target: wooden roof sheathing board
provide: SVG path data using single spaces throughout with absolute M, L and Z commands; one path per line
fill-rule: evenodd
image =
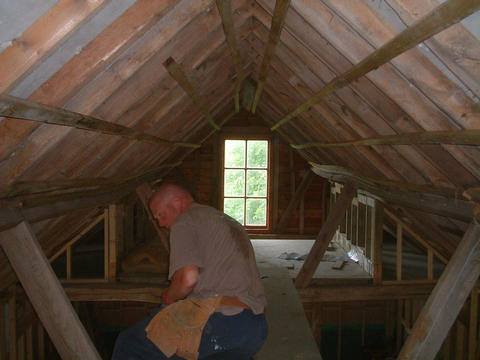
M 237 50 L 234 57 L 226 39 L 216 2 L 209 0 L 145 0 L 37 1 L 17 0 L 0 3 L 0 93 L 71 111 L 127 127 L 168 141 L 198 144 L 215 130 L 186 92 L 168 73 L 163 63 L 170 57 L 177 62 L 202 100 L 215 123 L 221 124 L 236 112 L 234 99 L 239 71 L 254 82 L 266 80 L 256 106 L 257 118 L 272 127 L 333 81 L 443 3 L 461 3 L 479 7 L 478 1 L 348 0 L 291 0 L 277 45 L 270 59 L 267 75 L 261 73 L 262 60 L 267 47 L 275 0 L 240 0 L 231 2 Z M 478 10 L 461 21 L 440 32 L 316 102 L 308 109 L 276 129 L 285 141 L 295 144 L 315 142 L 337 142 L 417 132 L 480 130 L 480 14 Z M 175 163 L 193 149 L 166 146 L 88 130 L 4 117 L 0 121 L 0 186 L 5 189 L 21 182 L 106 178 L 127 178 L 161 166 Z M 459 192 L 480 185 L 480 158 L 478 145 L 427 144 L 405 144 L 323 148 L 311 147 L 299 150 L 306 160 L 321 164 L 342 166 L 369 178 L 448 188 Z M 42 222 L 35 226 L 41 241 L 62 225 L 82 221 L 74 216 L 66 216 L 60 219 Z M 440 220 L 437 213 L 431 219 L 432 223 L 463 230 L 461 219 L 444 217 Z M 80 216 L 93 218 L 97 210 L 83 211 Z M 4 207 L 13 203 L 3 201 Z

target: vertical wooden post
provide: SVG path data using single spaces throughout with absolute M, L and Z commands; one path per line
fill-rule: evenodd
M 342 329 L 343 317 L 342 310 L 342 306 L 341 303 L 338 309 L 338 323 L 337 342 L 337 359 L 341 359 L 342 339 Z
M 27 328 L 26 331 L 25 336 L 26 334 L 26 356 L 27 360 L 32 360 L 34 359 L 33 346 L 33 332 L 32 323 L 30 323 Z
M 441 346 L 449 329 L 458 315 L 468 295 L 471 291 L 480 274 L 480 225 L 474 219 L 447 265 L 417 320 L 411 334 L 403 347 L 398 359 L 410 359 L 415 358 L 428 360 L 434 358 Z
M 0 243 L 9 261 L 16 273 L 37 314 L 42 321 L 57 349 L 60 356 L 65 359 L 101 359 L 77 316 L 64 290 L 56 277 L 37 240 L 29 224 L 24 221 L 12 229 L 0 233 Z
M 25 334 L 21 334 L 18 339 L 17 344 L 17 360 L 25 360 Z
M 127 198 L 124 205 L 124 244 L 122 251 L 124 254 L 129 252 L 135 245 L 134 236 L 134 231 L 135 201 L 137 198 L 135 194 L 130 194 Z
M 398 300 L 397 301 L 397 310 L 396 331 L 397 336 L 396 341 L 396 346 L 397 352 L 400 351 L 401 347 L 403 343 L 403 328 L 402 324 L 403 314 L 403 301 L 405 300 L 400 299 Z
M 468 351 L 468 360 L 476 360 L 476 353 L 478 338 L 478 312 L 479 314 L 478 305 L 478 298 L 479 292 L 477 288 L 474 288 L 471 293 L 470 312 L 469 330 Z
M 0 300 L 0 359 L 7 359 L 6 338 L 6 310 L 5 312 L 6 303 L 2 300 Z
M 352 205 L 351 210 L 352 208 L 352 215 L 351 213 L 352 219 L 351 221 L 352 225 L 352 244 L 358 246 L 358 198 L 354 198 L 352 201 Z
M 366 255 L 368 259 L 372 260 L 372 250 L 373 236 L 372 227 L 373 219 L 372 221 L 373 215 L 373 210 L 372 206 L 368 205 L 366 207 L 366 244 L 365 242 Z
M 428 247 L 427 258 L 427 276 L 428 280 L 434 280 L 434 254 L 432 248 Z
M 66 250 L 66 278 L 67 280 L 71 280 L 72 276 L 72 250 L 71 246 L 68 246 Z
M 105 214 L 106 223 L 109 223 L 106 227 L 106 235 L 105 244 L 108 249 L 106 258 L 108 261 L 107 280 L 112 282 L 116 280 L 118 251 L 118 244 L 123 242 L 123 227 L 124 207 L 120 204 L 111 204 L 106 211 Z
M 44 360 L 45 358 L 45 349 L 44 334 L 44 330 L 42 325 L 40 321 L 38 321 L 37 324 L 37 342 L 38 350 L 37 352 L 38 360 Z
M 303 194 L 300 201 L 299 208 L 299 234 L 304 234 L 304 223 L 305 209 L 304 204 L 305 194 Z
M 279 155 L 280 140 L 278 134 L 275 134 L 273 140 L 273 198 L 272 221 L 272 229 L 276 228 L 278 220 L 278 214 L 279 192 L 279 181 L 280 153 Z
M 465 347 L 466 329 L 465 325 L 460 321 L 457 321 L 457 328 L 455 346 L 455 359 L 464 359 L 465 357 Z
M 358 246 L 362 248 L 365 248 L 365 238 L 366 238 L 365 234 L 366 228 L 365 224 L 366 210 L 366 205 L 363 203 L 359 201 L 358 208 Z
M 17 360 L 17 346 L 16 348 L 17 340 L 16 314 L 16 300 L 15 287 L 14 287 L 8 303 L 8 308 L 9 330 L 9 360 Z
M 403 250 L 403 229 L 401 224 L 397 222 L 396 224 L 397 228 L 396 237 L 396 279 L 398 280 L 402 280 L 402 270 L 403 254 L 402 256 Z
M 374 269 L 374 284 L 381 284 L 382 280 L 382 263 L 383 241 L 383 223 L 384 217 L 383 204 L 378 201 L 375 201 L 374 214 L 373 219 L 373 223 L 372 227 L 374 235 L 373 239 L 374 241 L 373 257 Z

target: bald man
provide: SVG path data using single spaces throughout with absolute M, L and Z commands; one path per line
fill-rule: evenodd
M 247 233 L 240 224 L 227 215 L 211 207 L 196 203 L 188 191 L 176 184 L 164 184 L 155 192 L 149 203 L 153 215 L 160 226 L 170 229 L 170 255 L 169 274 L 170 286 L 164 291 L 162 307 L 152 312 L 151 316 L 120 334 L 116 343 L 113 356 L 113 360 L 136 359 L 185 359 L 176 355 L 168 357 L 148 338 L 145 329 L 155 315 L 164 308 L 166 313 L 170 304 L 179 305 L 181 299 L 215 301 L 215 310 L 206 323 L 202 333 L 198 351 L 198 359 L 248 360 L 262 347 L 267 335 L 267 326 L 264 314 L 266 302 L 252 247 Z

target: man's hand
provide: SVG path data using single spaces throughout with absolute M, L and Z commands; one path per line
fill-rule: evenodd
M 188 266 L 178 269 L 174 274 L 170 286 L 165 291 L 162 297 L 165 303 L 170 304 L 178 300 L 184 299 L 186 297 L 192 292 L 198 281 L 199 270 L 198 266 Z

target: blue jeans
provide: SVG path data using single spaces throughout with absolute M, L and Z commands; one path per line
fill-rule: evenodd
M 254 315 L 251 310 L 244 310 L 237 315 L 229 316 L 216 312 L 210 317 L 203 331 L 199 351 L 199 359 L 206 360 L 220 359 L 225 360 L 248 360 L 259 351 L 266 339 L 268 330 L 264 314 Z M 146 336 L 145 327 L 161 308 L 153 310 L 149 317 L 120 333 L 116 341 L 113 353 L 112 360 L 182 360 L 177 355 L 167 358 Z

